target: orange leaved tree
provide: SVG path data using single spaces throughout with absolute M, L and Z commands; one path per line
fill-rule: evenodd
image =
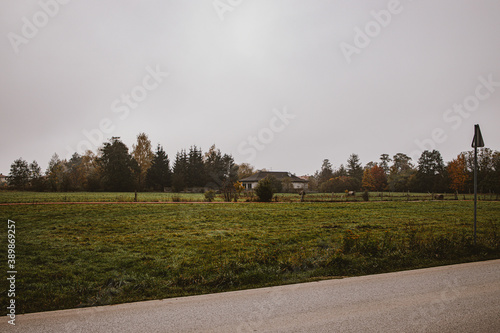
M 458 157 L 450 162 L 447 167 L 450 181 L 450 188 L 454 190 L 459 192 L 463 192 L 469 179 L 469 174 L 467 169 L 467 165 L 465 156 L 462 152 Z

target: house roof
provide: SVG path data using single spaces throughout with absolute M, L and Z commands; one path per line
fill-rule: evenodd
M 244 182 L 257 182 L 269 176 L 274 176 L 276 179 L 281 180 L 285 178 L 290 178 L 292 182 L 308 182 L 308 181 L 291 174 L 290 172 L 265 171 L 259 171 L 248 177 L 244 178 L 239 181 Z

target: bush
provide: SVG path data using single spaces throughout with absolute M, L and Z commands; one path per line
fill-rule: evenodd
M 273 189 L 273 185 L 272 180 L 267 177 L 261 180 L 260 180 L 256 188 L 255 189 L 255 193 L 258 197 L 258 201 L 265 202 L 270 202 L 272 199 L 274 194 Z
M 204 194 L 205 200 L 209 202 L 212 202 L 214 199 L 216 195 L 215 191 L 211 190 L 204 192 Z
M 365 201 L 369 201 L 369 194 L 368 190 L 365 190 L 362 195 L 363 200 Z
M 272 185 L 273 194 L 274 193 L 279 193 L 281 192 L 283 187 L 282 182 L 277 179 L 273 176 L 268 176 L 269 180 Z

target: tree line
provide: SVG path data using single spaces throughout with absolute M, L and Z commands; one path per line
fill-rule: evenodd
M 363 167 L 357 154 L 350 155 L 345 166 L 342 164 L 335 170 L 328 159 L 323 160 L 321 168 L 310 178 L 309 189 L 321 192 L 342 192 L 346 190 L 388 191 L 397 192 L 422 192 L 437 193 L 448 192 L 469 193 L 473 192 L 474 151 L 461 152 L 456 158 L 445 164 L 439 151 L 435 150 L 430 151 L 426 150 L 421 155 L 416 164 L 412 164 L 412 159 L 404 153 L 398 153 L 391 158 L 388 154 L 382 154 L 377 162 L 369 162 Z M 500 152 L 485 148 L 481 148 L 478 154 L 478 190 L 483 193 L 500 193 Z
M 254 168 L 246 163 L 236 164 L 232 156 L 221 152 L 214 144 L 206 153 L 196 146 L 178 151 L 172 164 L 162 146 L 158 144 L 154 153 L 148 136 L 141 132 L 131 150 L 116 136 L 104 143 L 96 153 L 89 151 L 82 155 L 75 152 L 69 160 L 62 160 L 54 153 L 44 174 L 36 161 L 29 163 L 20 158 L 13 162 L 7 179 L 9 188 L 19 190 L 50 191 L 161 191 L 167 189 L 177 193 L 189 189 L 202 191 L 208 188 L 218 191 L 229 192 L 241 189 L 235 184 L 238 180 L 253 174 Z M 473 191 L 473 151 L 463 152 L 446 164 L 438 150 L 423 152 L 415 165 L 410 157 L 402 153 L 395 154 L 392 158 L 387 154 L 382 154 L 379 161 L 366 163 L 363 167 L 357 154 L 351 154 L 346 164 L 334 169 L 328 158 L 323 161 L 322 166 L 313 176 L 309 176 L 309 190 L 328 193 L 365 190 L 369 191 L 416 192 L 428 192 L 432 193 L 449 192 L 467 193 Z M 478 155 L 478 188 L 481 193 L 500 193 L 500 152 L 485 148 L 481 148 Z M 285 180 L 283 184 L 272 184 L 279 191 L 290 188 Z
M 151 142 L 145 132 L 137 135 L 137 141 L 132 147 L 132 151 L 117 137 L 113 137 L 100 148 L 96 153 L 88 150 L 83 156 L 75 152 L 69 160 L 61 160 L 57 154 L 52 155 L 44 174 L 36 161 L 29 163 L 20 158 L 13 162 L 7 179 L 9 187 L 16 190 L 57 191 L 163 191 L 167 188 L 178 193 L 188 188 L 207 188 L 218 190 L 233 188 L 233 184 L 240 178 L 245 177 L 253 173 L 253 168 L 247 164 L 236 165 L 231 155 L 223 153 L 214 145 L 204 154 L 200 148 L 195 146 L 177 152 L 175 159 L 171 165 L 169 157 L 160 144 L 153 153 Z

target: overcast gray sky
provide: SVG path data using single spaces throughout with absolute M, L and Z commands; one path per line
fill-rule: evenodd
M 424 149 L 437 148 L 447 162 L 463 151 L 470 149 L 474 124 L 480 124 L 487 147 L 500 151 L 500 2 L 496 0 L 388 0 L 378 1 L 326 0 L 206 0 L 202 1 L 62 0 L 8 1 L 0 2 L 0 85 L 1 139 L 0 173 L 8 174 L 11 162 L 20 157 L 28 161 L 37 160 L 44 171 L 52 154 L 56 152 L 63 158 L 80 149 L 99 149 L 92 141 L 100 142 L 117 135 L 131 148 L 139 132 L 147 133 L 154 146 L 162 144 L 172 160 L 178 150 L 195 144 L 206 151 L 212 144 L 233 155 L 237 163 L 248 162 L 257 167 L 308 175 L 320 168 L 322 160 L 328 158 L 336 168 L 353 153 L 358 153 L 363 164 L 378 160 L 380 154 L 406 153 L 415 157 Z

